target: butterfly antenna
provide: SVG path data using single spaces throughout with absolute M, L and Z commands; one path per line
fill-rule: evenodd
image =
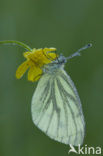
M 65 59 L 70 59 L 76 56 L 81 56 L 80 52 L 88 48 L 92 47 L 92 44 L 90 43 L 81 48 L 77 51 Z
M 51 57 L 50 56 L 45 54 L 43 50 L 43 55 L 48 59 L 51 61 L 55 61 L 55 59 Z M 56 55 L 56 60 L 57 58 L 57 53 L 55 53 Z

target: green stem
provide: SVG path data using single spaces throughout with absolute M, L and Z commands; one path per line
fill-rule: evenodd
M 19 41 L 11 40 L 3 40 L 5 41 L 0 41 L 0 45 L 3 45 L 1 44 L 6 45 L 18 45 L 22 47 L 27 50 L 32 51 L 32 49 L 27 45 Z

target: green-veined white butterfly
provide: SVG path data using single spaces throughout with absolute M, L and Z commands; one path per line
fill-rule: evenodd
M 71 144 L 75 146 L 81 145 L 83 142 L 85 131 L 85 126 L 84 117 L 82 111 L 81 103 L 75 86 L 69 75 L 65 72 L 64 67 L 65 62 L 66 63 L 67 59 L 69 59 L 75 56 L 80 55 L 80 51 L 87 48 L 91 46 L 91 44 L 89 44 L 84 47 L 80 49 L 75 53 L 69 57 L 65 57 L 61 55 L 58 58 L 58 59 L 49 64 L 45 65 L 43 69 L 44 73 L 42 77 L 41 77 L 39 81 L 36 89 L 33 96 L 32 101 L 31 108 L 33 123 L 47 135 L 51 138 L 57 141 L 61 142 L 65 144 Z

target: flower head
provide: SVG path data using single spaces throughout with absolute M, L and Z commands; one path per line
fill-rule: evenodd
M 45 48 L 43 49 L 34 49 L 30 52 L 26 52 L 23 54 L 26 59 L 27 60 L 23 62 L 18 68 L 16 72 L 16 77 L 19 79 L 23 76 L 27 69 L 29 69 L 28 74 L 28 80 L 33 82 L 38 80 L 41 76 L 43 72 L 42 69 L 44 65 L 50 63 L 57 58 L 57 56 L 55 52 L 57 50 L 54 48 Z

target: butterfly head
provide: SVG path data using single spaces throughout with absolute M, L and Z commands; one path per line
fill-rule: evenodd
M 51 62 L 54 63 L 61 65 L 66 63 L 67 61 L 66 57 L 61 54 L 60 55 L 55 61 Z
M 58 69 L 64 68 L 64 65 L 67 61 L 66 57 L 61 54 L 55 59 L 57 60 L 54 60 L 50 63 L 46 65 L 44 65 L 43 70 L 44 73 L 56 73 L 54 72 L 58 71 Z

